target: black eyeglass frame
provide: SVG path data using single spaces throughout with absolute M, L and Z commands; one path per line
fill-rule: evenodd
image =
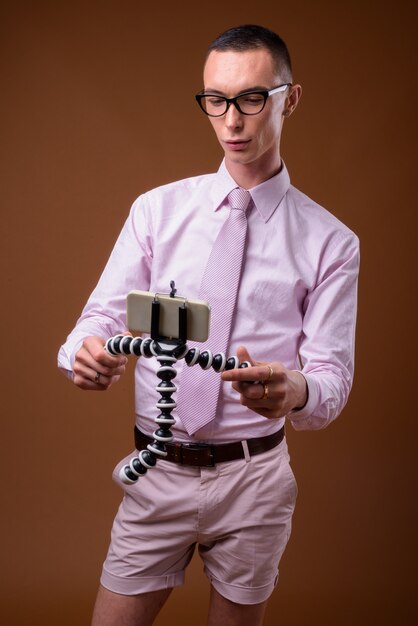
M 215 93 L 199 93 L 195 95 L 195 98 L 200 107 L 205 114 L 211 117 L 220 117 L 226 114 L 231 104 L 234 104 L 237 110 L 244 115 L 259 115 L 265 107 L 268 97 L 276 93 L 285 91 L 287 88 L 292 86 L 292 83 L 285 83 L 269 90 L 257 90 L 240 93 L 239 95 L 232 98 L 228 98 Z M 260 110 L 254 113 L 245 113 L 240 107 L 238 103 L 238 99 L 250 95 L 259 95 L 263 96 L 264 100 L 263 104 Z M 218 114 L 208 113 L 205 109 L 202 103 L 202 99 L 209 96 L 212 96 L 220 99 L 225 102 L 226 108 L 222 113 Z

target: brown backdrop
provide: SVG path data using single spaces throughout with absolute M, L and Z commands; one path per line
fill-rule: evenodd
M 349 405 L 339 419 L 324 432 L 287 433 L 300 490 L 293 535 L 282 563 L 280 583 L 268 610 L 266 625 L 322 626 L 414 624 L 416 576 L 416 510 L 415 455 L 418 430 L 416 417 L 414 279 L 416 193 L 414 188 L 417 102 L 413 2 L 337 2 L 326 0 L 263 4 L 245 0 L 171 3 L 167 6 L 126 0 L 71 2 L 3 0 L 0 10 L 1 48 L 1 101 L 2 315 L 2 478 L 0 622 L 8 625 L 87 626 L 119 492 L 109 477 L 116 461 L 131 449 L 132 405 L 132 364 L 124 380 L 107 394 L 88 394 L 75 389 L 56 369 L 56 353 L 91 291 L 135 196 L 156 185 L 217 168 L 221 155 L 211 129 L 192 99 L 201 86 L 201 66 L 207 43 L 224 28 L 244 22 L 264 23 L 282 34 L 293 53 L 295 77 L 305 87 L 301 105 L 285 129 L 283 151 L 294 184 L 328 208 L 359 234 L 363 246 L 355 385 Z M 185 589 L 175 592 L 156 624 L 204 624 L 208 588 L 198 560 L 193 561 Z

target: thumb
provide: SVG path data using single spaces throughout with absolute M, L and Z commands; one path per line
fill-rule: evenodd
M 256 363 L 249 353 L 246 347 L 244 346 L 239 346 L 237 349 L 237 356 L 239 360 L 240 363 L 247 361 L 253 366 L 257 364 Z

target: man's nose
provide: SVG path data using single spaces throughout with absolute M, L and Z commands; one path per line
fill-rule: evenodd
M 231 103 L 227 110 L 225 114 L 225 126 L 233 128 L 241 127 L 243 123 L 242 119 L 243 115 L 239 111 L 234 103 Z

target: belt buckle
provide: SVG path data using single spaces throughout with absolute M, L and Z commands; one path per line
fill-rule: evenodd
M 180 451 L 180 455 L 181 463 L 187 465 L 193 465 L 203 467 L 215 467 L 215 451 L 213 445 L 204 443 L 182 443 Z M 183 458 L 183 450 L 188 450 L 188 459 Z M 201 454 L 202 450 L 204 454 Z M 192 455 L 194 451 L 195 455 Z

